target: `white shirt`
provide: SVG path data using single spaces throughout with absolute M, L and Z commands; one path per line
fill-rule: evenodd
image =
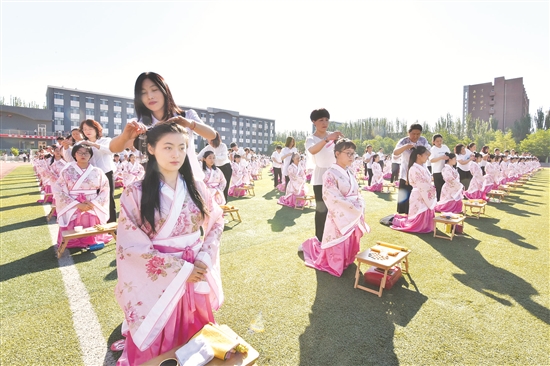
M 273 168 L 281 168 L 282 164 L 281 162 L 281 158 L 282 156 L 280 152 L 274 151 L 271 156 L 271 157 Z
M 401 162 L 399 175 L 399 179 L 407 180 L 407 173 L 409 161 L 412 149 L 408 149 L 401 153 Z M 426 138 L 421 135 L 415 144 L 417 146 L 425 146 L 429 151 L 431 147 Z M 394 150 L 404 146 L 412 142 L 408 136 L 398 141 Z
M 433 146 L 432 146 L 430 151 L 431 153 L 429 160 L 431 161 L 436 158 L 439 158 L 445 155 L 445 153 L 450 153 L 450 150 L 446 145 L 442 144 L 441 147 Z M 431 162 L 432 170 L 432 174 L 435 173 L 441 173 L 446 161 L 443 159 L 436 162 Z
M 463 171 L 470 171 L 470 163 L 471 161 L 469 160 L 472 154 L 473 153 L 469 150 L 467 148 L 464 155 L 457 155 L 457 167 L 461 169 Z M 469 161 L 465 164 L 461 164 L 459 161 L 461 160 L 467 160 Z
M 112 138 L 106 137 L 102 137 L 94 142 L 100 145 L 99 149 L 92 147 L 93 155 L 89 161 L 90 164 L 101 169 L 105 173 L 107 173 L 115 170 L 115 167 L 113 159 L 113 153 L 110 151 L 109 146 Z M 75 144 L 75 146 L 83 143 L 88 140 L 84 140 Z M 71 161 L 75 161 L 74 160 L 71 155 Z
M 219 146 L 216 149 L 212 146 L 208 145 L 203 148 L 199 153 L 198 155 L 198 159 L 202 159 L 206 151 L 210 151 L 214 152 L 215 158 L 215 165 L 218 167 L 222 166 L 226 164 L 230 163 L 230 161 L 228 157 L 228 149 L 226 145 L 226 144 L 220 142 Z
M 336 159 L 334 155 L 334 141 L 331 141 L 324 146 L 317 154 L 313 154 L 309 153 L 309 148 L 323 140 L 323 139 L 313 135 L 307 137 L 305 144 L 306 151 L 308 155 L 308 164 L 312 164 L 314 168 L 312 175 L 311 181 L 311 185 L 323 185 L 323 179 L 322 179 L 324 172 L 336 162 Z M 327 132 L 328 135 L 332 132 Z
M 284 147 L 281 152 L 281 157 L 286 155 L 290 153 L 290 155 L 285 158 L 283 162 L 282 171 L 283 176 L 287 176 L 288 174 L 288 168 L 291 162 L 292 154 L 293 153 L 297 153 L 297 149 L 294 147 L 292 148 Z
M 384 162 L 385 156 L 386 155 L 382 152 L 378 152 L 378 154 L 380 158 L 379 162 L 380 160 L 380 162 Z
M 368 153 L 368 152 L 363 155 L 363 163 L 364 161 L 367 165 L 367 169 L 372 169 L 372 162 L 371 156 L 372 158 L 373 153 Z M 369 161 L 367 162 L 368 159 L 371 159 L 371 160 Z

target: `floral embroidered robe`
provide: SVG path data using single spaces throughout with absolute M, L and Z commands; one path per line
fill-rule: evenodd
M 440 199 L 435 208 L 435 211 L 440 212 L 447 212 L 458 213 L 462 212 L 462 207 L 463 191 L 464 187 L 462 183 L 460 183 L 460 177 L 458 171 L 446 163 L 442 170 L 442 175 L 445 182 L 442 187 Z
M 127 337 L 124 352 L 118 364 L 123 365 L 140 364 L 187 341 L 209 321 L 214 321 L 212 311 L 220 307 L 224 299 L 221 282 L 219 258 L 220 240 L 224 225 L 223 212 L 213 201 L 203 181 L 196 181 L 197 189 L 202 196 L 209 214 L 202 219 L 199 210 L 190 197 L 184 181 L 179 177 L 175 191 L 163 183 L 160 189 L 160 212 L 155 214 L 156 234 L 151 233 L 149 224 L 142 222 L 140 217 L 142 189 L 142 181 L 136 182 L 122 192 L 116 252 L 118 280 L 115 290 L 115 297 L 125 316 L 123 331 Z M 186 282 L 193 271 L 195 260 L 200 260 L 208 266 L 206 280 L 198 283 Z M 201 227 L 204 233 L 201 237 Z
M 224 195 L 224 190 L 227 184 L 227 182 L 223 173 L 219 168 L 213 169 L 207 167 L 204 171 L 204 182 L 209 190 L 211 195 L 214 199 L 217 204 L 221 205 L 225 205 L 226 201 Z
M 127 187 L 131 185 L 135 182 L 143 179 L 145 172 L 143 166 L 136 160 L 133 164 L 130 162 L 127 163 L 124 170 L 123 175 L 124 186 Z
M 247 193 L 243 190 L 234 189 L 241 187 L 245 184 L 245 175 L 248 174 L 246 167 L 236 162 L 231 163 L 232 170 L 232 174 L 230 183 L 230 187 L 228 191 L 228 196 L 240 197 L 245 195 Z
M 480 199 L 484 198 L 483 188 L 484 186 L 484 177 L 483 172 L 481 168 L 477 162 L 470 162 L 470 171 L 473 177 L 470 182 L 468 190 L 463 194 L 469 199 Z
M 88 169 L 82 170 L 75 162 L 68 163 L 60 173 L 60 177 L 52 186 L 52 191 L 56 200 L 57 221 L 59 225 L 58 245 L 62 240 L 62 231 L 71 230 L 76 226 L 91 227 L 97 224 L 106 224 L 109 218 L 109 201 L 110 189 L 108 180 L 102 170 L 89 164 Z M 108 243 L 113 237 L 107 234 L 102 234 L 69 241 L 67 247 L 85 247 L 100 242 Z M 85 212 L 81 211 L 77 208 L 78 204 L 87 200 L 93 204 L 93 209 Z
M 371 182 L 371 184 L 368 188 L 367 186 L 363 188 L 363 190 L 367 190 L 373 192 L 381 192 L 383 188 L 383 174 L 382 169 L 379 163 L 373 161 L 372 166 L 373 176 Z
M 306 184 L 306 175 L 304 170 L 300 166 L 296 166 L 293 162 L 287 169 L 287 171 L 289 178 L 289 182 L 286 187 L 286 194 L 278 199 L 279 204 L 294 208 L 296 204 L 296 196 L 303 196 L 307 195 L 308 191 Z M 298 202 L 303 205 L 304 201 Z

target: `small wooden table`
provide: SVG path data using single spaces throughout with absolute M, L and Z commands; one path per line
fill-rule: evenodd
M 239 212 L 239 209 L 232 206 L 225 206 L 223 207 L 222 208 L 224 213 L 229 213 L 231 216 L 232 221 L 235 221 L 242 222 Z M 236 221 L 233 214 L 234 212 L 237 216 L 237 220 Z
M 383 245 L 388 243 L 379 242 L 378 240 L 377 245 L 356 255 L 357 265 L 354 288 L 358 288 L 371 293 L 376 294 L 381 298 L 383 290 L 385 287 L 388 271 L 394 266 L 404 261 L 405 266 L 405 271 L 401 271 L 404 273 L 408 273 L 408 256 L 412 251 L 404 248 L 401 250 L 385 246 Z M 384 270 L 384 275 L 380 284 L 378 291 L 373 290 L 367 287 L 358 284 L 360 276 L 360 268 L 362 264 L 365 264 L 379 268 Z M 373 255 L 378 254 L 384 256 L 382 260 L 375 257 L 371 257 L 371 252 Z M 385 255 L 382 253 L 390 253 L 392 252 L 398 252 L 396 256 Z
M 485 214 L 485 208 L 487 204 L 487 202 L 483 200 L 477 199 L 473 199 L 475 200 L 471 200 L 465 201 L 463 202 L 464 208 L 464 213 L 466 217 L 477 217 L 477 219 L 479 219 L 481 214 Z M 467 211 L 468 207 L 470 210 L 471 215 L 467 215 Z
M 243 344 L 248 347 L 248 352 L 245 354 L 238 353 L 232 354 L 230 358 L 224 361 L 216 358 L 212 359 L 206 366 L 243 366 L 252 365 L 258 359 L 259 355 L 258 351 L 251 346 L 226 325 L 219 325 L 226 332 L 233 335 Z M 141 366 L 158 366 L 163 361 L 169 359 L 176 359 L 175 352 L 184 345 L 180 345 L 142 364 Z
M 515 188 L 519 188 L 523 186 L 523 183 L 521 182 L 510 182 L 509 181 L 508 186 Z
M 502 190 L 492 190 L 487 193 L 487 194 L 489 197 L 489 201 L 492 202 L 501 203 L 504 198 L 507 194 L 508 193 Z
M 394 183 L 384 183 L 383 186 L 384 189 L 386 189 L 382 191 L 385 193 L 390 193 L 390 188 L 391 188 L 393 193 L 394 191 L 395 193 L 396 187 Z
M 434 217 L 434 237 L 442 238 L 447 239 L 452 241 L 454 236 L 455 236 L 456 225 L 460 225 L 460 224 L 464 225 L 465 216 L 453 215 L 450 216 L 450 218 L 441 215 L 439 216 Z M 450 237 L 449 236 L 445 236 L 437 235 L 437 223 L 441 223 L 448 224 L 452 226 Z
M 77 232 L 74 230 L 68 230 L 62 233 L 63 240 L 57 251 L 57 258 L 61 258 L 62 255 L 67 245 L 70 240 L 94 235 L 103 234 L 112 234 L 116 241 L 116 232 L 118 224 L 116 222 L 106 223 L 108 224 L 97 225 L 93 227 L 85 228 L 81 231 Z
M 296 199 L 294 209 L 296 209 L 303 210 L 306 205 L 311 205 L 311 201 L 312 201 L 316 198 L 312 195 L 308 195 L 304 196 L 297 196 Z M 299 203 L 300 202 L 303 204 L 299 205 Z

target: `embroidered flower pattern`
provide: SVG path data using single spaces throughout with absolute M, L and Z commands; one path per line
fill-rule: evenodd
M 167 275 L 166 269 L 171 267 L 171 263 L 165 263 L 165 259 L 163 257 L 157 256 L 150 254 L 143 254 L 142 257 L 146 259 L 149 259 L 146 264 L 146 272 L 148 276 L 151 280 L 156 281 L 159 276 L 166 277 Z

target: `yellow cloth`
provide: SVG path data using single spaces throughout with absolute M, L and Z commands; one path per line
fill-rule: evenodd
M 204 326 L 193 338 L 194 338 L 200 335 L 205 339 L 208 345 L 213 349 L 214 353 L 214 357 L 219 358 L 217 359 L 225 360 L 228 353 L 239 345 L 240 342 L 236 339 L 233 339 L 225 333 L 216 325 L 212 323 L 209 323 Z

